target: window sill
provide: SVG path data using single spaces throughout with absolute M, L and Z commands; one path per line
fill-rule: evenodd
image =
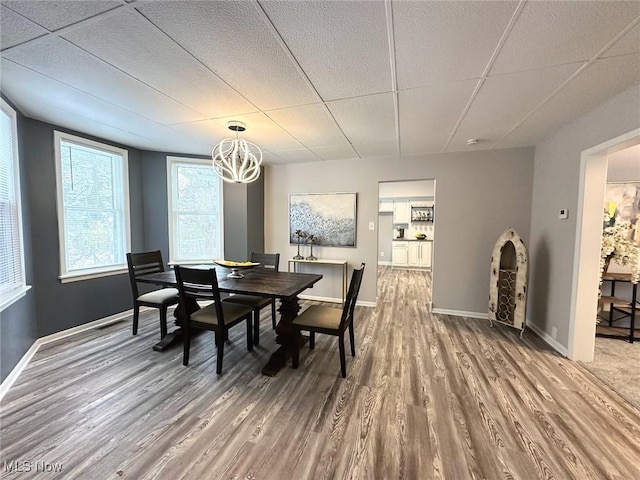
M 80 273 L 65 274 L 58 277 L 61 283 L 67 283 L 92 279 L 128 273 L 128 269 L 126 267 L 105 271 L 95 271 Z
M 0 300 L 0 311 L 3 311 L 17 301 L 26 295 L 26 292 L 31 289 L 31 285 L 27 285 L 17 289 L 11 290 L 7 292 L 2 294 L 2 298 Z

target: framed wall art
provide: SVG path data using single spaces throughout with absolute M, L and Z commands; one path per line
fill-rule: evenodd
M 296 231 L 302 231 L 307 238 L 312 234 L 315 238 L 314 244 L 322 246 L 349 247 L 356 247 L 356 229 L 357 193 L 302 193 L 302 194 L 289 194 L 289 238 L 291 244 L 298 244 L 298 239 L 295 235 Z
M 610 215 L 612 224 L 622 221 L 630 222 L 633 230 L 632 234 L 632 238 L 636 243 L 640 245 L 640 181 L 629 181 L 625 182 L 608 182 L 606 186 L 604 210 Z

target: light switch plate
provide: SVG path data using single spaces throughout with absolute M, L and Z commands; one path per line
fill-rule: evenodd
M 369 230 L 375 230 L 375 226 L 374 222 L 369 222 Z

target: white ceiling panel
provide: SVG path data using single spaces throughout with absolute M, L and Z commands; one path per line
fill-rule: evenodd
M 400 140 L 400 147 L 402 155 L 426 152 L 439 152 L 444 148 L 447 138 L 453 130 L 478 81 L 473 79 L 460 82 L 404 91 L 399 93 Z
M 279 108 L 317 102 L 317 96 L 306 82 L 267 24 L 263 13 L 252 2 L 236 1 L 217 1 L 213 2 L 154 2 L 141 5 L 138 9 L 160 28 L 225 81 L 232 85 L 246 98 L 261 109 Z
M 372 143 L 378 141 L 396 141 L 396 119 L 394 107 L 394 94 L 389 92 L 384 94 L 372 95 L 329 102 L 327 104 L 328 108 L 351 143 Z
M 527 2 L 519 18 L 498 57 L 490 73 L 495 74 L 520 71 L 531 69 L 589 60 L 640 14 L 640 1 L 586 2 L 559 1 L 555 2 L 534 1 Z
M 3 0 L 3 4 L 50 31 L 54 31 L 64 27 L 95 16 L 123 5 L 123 2 L 115 0 L 107 0 L 93 1 L 79 0 L 47 1 Z
M 627 54 L 632 53 L 640 53 L 640 23 L 638 23 L 609 49 L 603 54 L 603 57 L 607 57 Z
M 308 147 L 316 147 L 326 145 L 341 145 L 349 143 L 323 104 L 315 104 L 276 110 L 266 112 L 269 117 L 303 144 Z
M 570 83 L 570 87 L 562 90 L 541 108 L 524 121 L 522 125 L 506 138 L 497 144 L 498 149 L 508 146 L 516 146 L 522 142 L 533 144 L 543 136 L 572 120 L 587 113 L 613 96 L 617 92 L 623 91 L 640 82 L 640 55 L 633 54 L 598 60 L 594 63 Z
M 364 144 L 361 143 L 353 145 L 353 147 L 361 158 L 376 157 L 398 156 L 400 154 L 399 143 L 396 141 L 390 141 L 385 143 L 379 142 Z
M 378 93 L 392 90 L 391 69 L 384 2 L 367 2 L 359 1 L 337 2 L 295 0 L 291 1 L 264 1 L 260 3 L 295 57 L 304 70 L 322 98 L 328 100 L 366 94 Z
M 47 30 L 41 27 L 20 15 L 2 5 L 0 8 L 0 45 L 2 49 L 5 49 L 46 34 Z
M 498 43 L 517 5 L 517 2 L 441 2 L 393 1 L 393 9 L 398 85 L 400 89 L 423 86 L 444 81 L 455 81 L 478 77 L 482 74 Z
M 17 63 L 118 106 L 152 119 L 162 124 L 200 120 L 202 116 L 120 71 L 111 67 L 95 57 L 60 38 L 52 37 L 19 46 L 2 55 Z
M 100 22 L 92 24 L 87 28 L 77 28 L 63 35 L 68 40 L 99 58 L 160 91 L 186 106 L 208 118 L 222 117 L 233 114 L 256 112 L 255 107 L 154 26 L 135 10 L 123 10 L 121 13 L 107 17 Z
M 338 146 L 334 146 L 318 147 L 310 149 L 323 160 L 329 161 L 330 160 L 341 160 L 354 159 L 359 158 L 358 155 L 353 148 L 349 145 L 342 145 Z
M 317 155 L 307 149 L 297 149 L 295 150 L 280 151 L 276 152 L 277 156 L 281 158 L 285 163 L 300 163 L 315 162 L 322 159 Z
M 448 147 L 447 151 L 460 151 L 467 150 L 466 141 L 471 138 L 479 139 L 481 146 L 492 145 L 509 131 L 530 111 L 540 104 L 557 88 L 573 74 L 577 71 L 581 64 L 570 64 L 545 69 L 488 77 L 474 101 Z M 478 148 L 474 145 L 472 149 Z

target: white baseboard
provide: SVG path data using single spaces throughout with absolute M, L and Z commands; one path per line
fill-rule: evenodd
M 464 317 L 482 319 L 488 319 L 488 314 L 483 312 L 470 312 L 466 311 L 454 310 L 435 308 L 431 307 L 431 313 L 448 315 Z
M 530 329 L 546 343 L 559 353 L 565 357 L 569 358 L 569 356 L 567 348 L 554 339 L 547 333 L 542 330 L 534 324 L 528 324 L 528 322 L 525 326 L 526 329 Z
M 381 266 L 391 266 L 392 264 L 392 262 L 390 261 L 378 261 L 378 265 Z
M 19 376 L 41 346 L 57 340 L 81 333 L 85 331 L 102 327 L 121 321 L 127 317 L 132 315 L 133 310 L 132 309 L 122 312 L 74 327 L 36 339 L 35 341 L 11 372 L 0 385 L 0 402 Z M 151 308 L 144 307 L 139 310 L 142 312 Z

